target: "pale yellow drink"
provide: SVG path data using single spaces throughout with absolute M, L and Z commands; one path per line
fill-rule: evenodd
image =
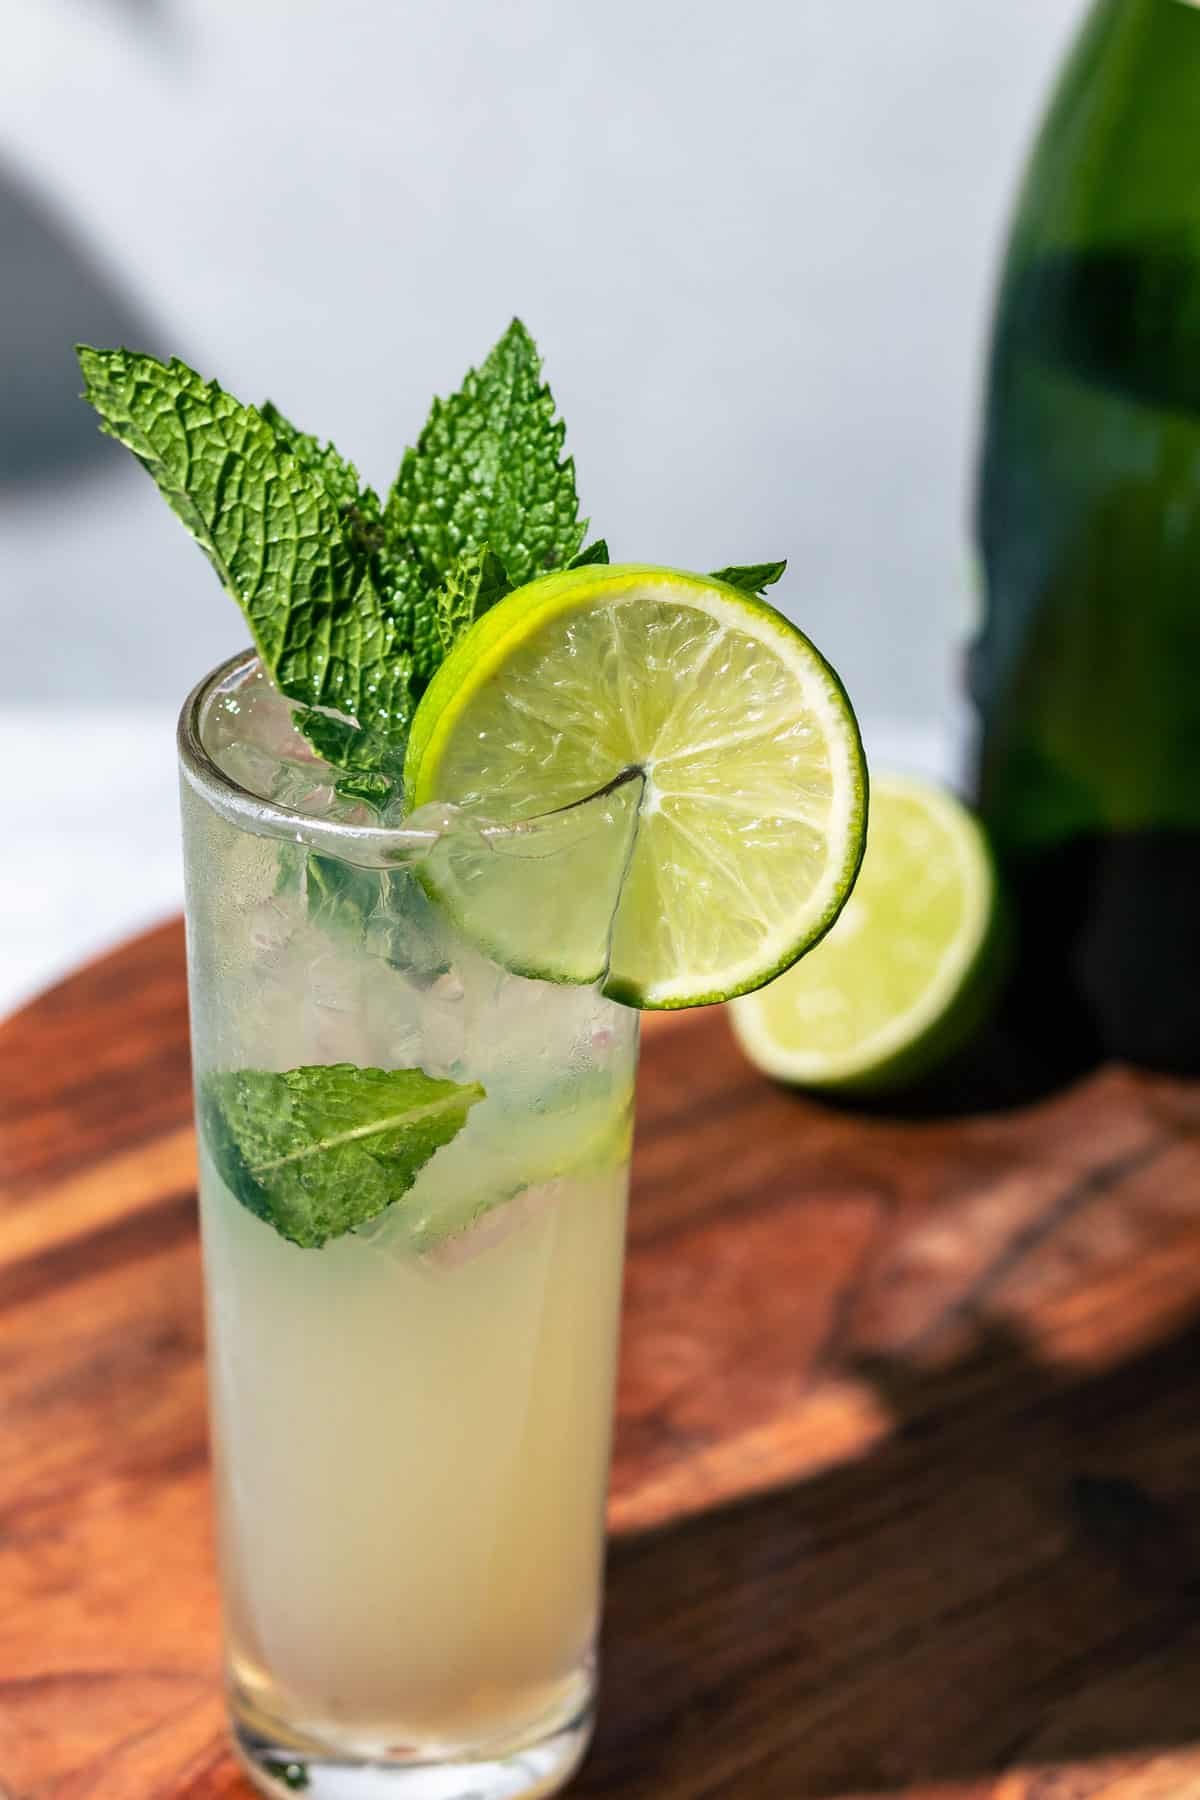
M 203 1216 L 210 1299 L 210 1373 L 228 1645 L 237 1701 L 258 1723 L 377 1756 L 498 1747 L 569 1719 L 588 1704 L 598 1606 L 625 1208 L 626 1170 L 622 1165 L 531 1189 L 440 1250 L 421 1257 L 348 1237 L 314 1252 L 293 1247 L 240 1206 L 209 1170 L 204 1183 Z

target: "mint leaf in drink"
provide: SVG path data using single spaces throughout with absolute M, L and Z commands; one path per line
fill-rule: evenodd
M 335 1064 L 297 1068 L 283 1073 L 254 1070 L 208 1075 L 200 1083 L 200 1112 L 205 1141 L 222 1179 L 241 1203 L 297 1246 L 313 1249 L 364 1224 L 403 1197 L 434 1153 L 457 1135 L 473 1106 L 485 1097 L 483 1086 L 433 1078 L 419 1069 L 390 1070 Z
M 345 774 L 335 783 L 335 791 L 341 798 L 361 800 L 376 808 L 384 807 L 396 790 L 396 778 L 390 778 L 378 769 L 364 769 L 362 772 Z
M 766 588 L 778 582 L 786 570 L 787 564 L 785 560 L 754 565 L 732 565 L 713 572 L 711 578 L 722 581 L 752 596 L 762 596 Z
M 372 791 L 381 782 L 384 792 L 390 790 L 391 780 L 381 771 L 395 760 L 394 745 L 381 734 L 364 731 L 347 721 L 313 709 L 298 711 L 294 716 L 297 725 L 320 756 L 336 768 L 348 772 L 337 785 L 340 792 L 352 778 L 361 784 L 365 780 Z
M 386 718 L 373 729 L 361 729 L 349 721 L 315 709 L 298 709 L 294 715 L 295 723 L 320 757 L 344 773 L 335 785 L 337 794 L 382 806 L 394 792 L 402 776 L 404 751 L 413 707 L 411 674 L 412 658 L 405 652 L 396 656 Z
M 458 392 L 446 400 L 436 399 L 415 448 L 406 452 L 385 508 L 387 543 L 393 558 L 414 557 L 423 569 L 429 590 L 435 592 L 460 552 L 488 545 L 504 566 L 512 587 L 570 562 L 582 545 L 586 522 L 579 519 L 573 461 L 562 456 L 564 430 L 549 388 L 542 380 L 540 357 L 526 328 L 516 319 L 479 369 L 470 371 Z
M 355 705 L 326 700 L 340 715 L 353 710 L 356 719 L 338 718 L 315 707 L 300 707 L 294 715 L 295 724 L 322 757 L 349 773 L 336 784 L 338 792 L 357 797 L 383 798 L 393 790 L 399 776 L 415 701 L 412 678 L 413 658 L 401 648 L 395 623 L 383 610 L 369 568 L 363 568 L 354 611 L 340 633 L 329 638 L 338 653 L 354 658 L 351 671 L 359 696 Z M 298 699 L 317 683 L 328 653 L 324 639 L 301 644 L 269 671 L 283 694 Z
M 607 565 L 610 561 L 609 548 L 606 540 L 601 538 L 593 541 L 572 558 L 567 567 L 572 569 L 592 565 Z
M 335 857 L 327 857 L 311 851 L 307 855 L 304 876 L 304 888 L 308 917 L 328 929 L 335 927 L 360 939 L 367 921 L 380 899 L 380 875 L 376 871 L 360 869 Z
M 470 626 L 511 589 L 503 566 L 487 545 L 478 549 L 461 552 L 453 563 L 436 595 L 435 614 L 439 663 L 447 656 L 454 645 Z

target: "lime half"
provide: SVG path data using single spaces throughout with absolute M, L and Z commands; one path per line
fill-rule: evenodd
M 467 815 L 504 824 L 540 818 L 625 783 L 636 790 L 636 824 L 623 848 L 603 974 L 606 994 L 644 1009 L 684 1007 L 747 993 L 790 965 L 829 928 L 845 901 L 861 859 L 866 817 L 866 772 L 855 717 L 838 678 L 806 638 L 771 606 L 711 578 L 646 566 L 590 567 L 546 577 L 506 597 L 474 625 L 435 674 L 413 722 L 405 778 L 409 806 L 451 802 Z M 510 890 L 507 905 L 488 904 L 489 882 L 459 880 L 453 910 L 502 961 L 508 936 L 520 941 L 513 965 L 561 981 L 597 978 L 587 953 L 574 968 L 561 931 L 547 932 L 544 967 L 529 957 L 530 909 L 539 906 L 536 885 Z M 466 916 L 468 894 L 477 893 L 476 917 Z
M 914 1082 L 959 1049 L 988 1012 L 1005 969 L 1003 917 L 989 847 L 977 821 L 951 794 L 920 779 L 879 774 L 872 781 L 870 831 L 859 881 L 839 921 L 813 955 L 762 992 L 737 1001 L 730 1011 L 735 1031 L 748 1056 L 768 1074 L 790 1083 L 829 1090 L 877 1091 Z

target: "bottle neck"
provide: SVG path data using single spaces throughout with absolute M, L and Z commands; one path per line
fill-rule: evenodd
M 1034 248 L 1121 247 L 1150 241 L 1176 246 L 1193 239 L 1200 254 L 1200 139 L 1195 110 L 1200 87 L 1200 0 L 1096 0 L 1070 53 L 1040 133 L 1021 196 L 1016 233 Z

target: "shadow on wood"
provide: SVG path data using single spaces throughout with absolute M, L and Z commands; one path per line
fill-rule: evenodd
M 986 1778 L 1012 1768 L 1096 1762 L 1094 1790 L 1082 1769 L 1062 1795 L 1129 1794 L 1111 1760 L 1143 1767 L 1150 1752 L 1200 1743 L 1200 1327 L 1098 1376 L 1073 1379 L 1048 1370 L 1007 1327 L 993 1324 L 942 1368 L 888 1359 L 862 1365 L 894 1421 L 894 1435 L 859 1461 L 809 1481 L 614 1544 L 610 1555 L 603 1703 L 598 1745 L 577 1789 L 582 1796 L 756 1796 L 756 1800 L 1001 1790 Z M 1006 1800 L 1043 1793 L 1034 1772 L 1003 1787 Z M 1184 1796 L 1200 1792 L 1200 1753 L 1183 1785 L 1152 1790 Z

